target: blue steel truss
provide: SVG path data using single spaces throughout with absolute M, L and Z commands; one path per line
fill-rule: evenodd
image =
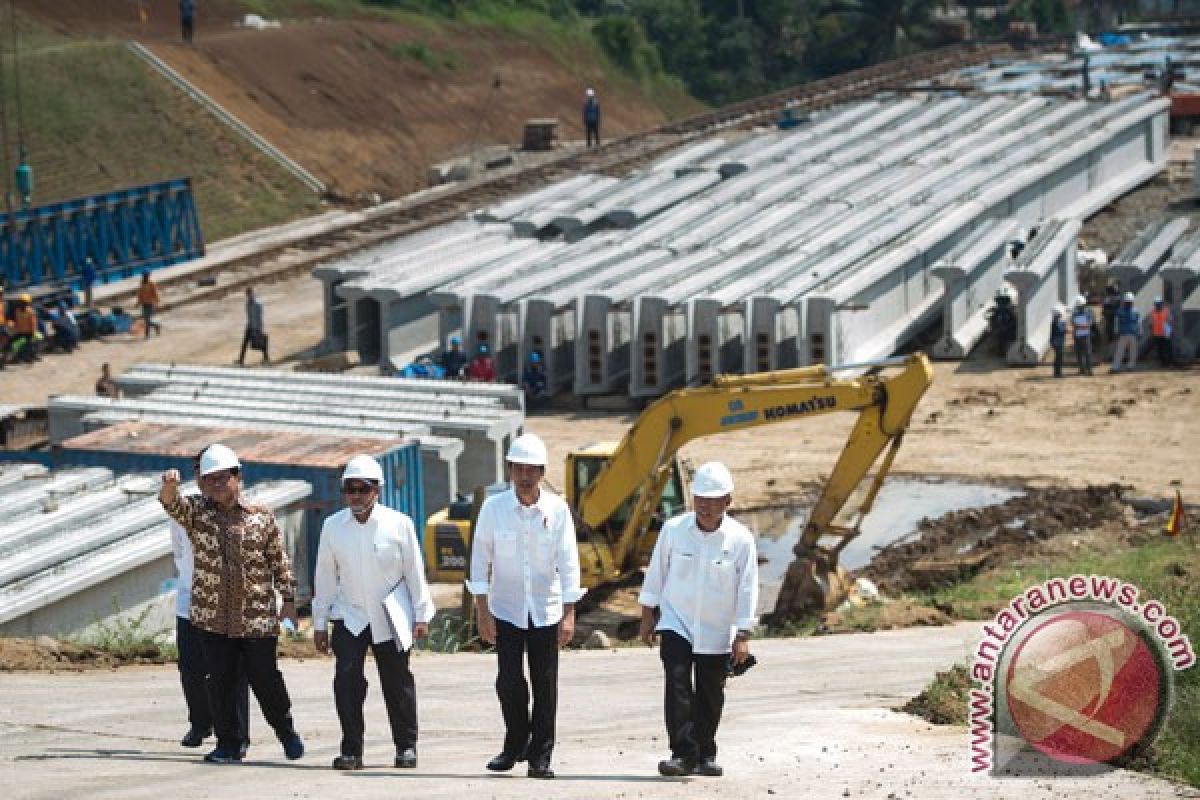
M 0 215 L 0 275 L 9 289 L 51 284 L 79 286 L 82 269 L 87 257 L 93 259 L 99 284 L 203 256 L 204 246 L 189 177 L 159 183 L 80 198 Z

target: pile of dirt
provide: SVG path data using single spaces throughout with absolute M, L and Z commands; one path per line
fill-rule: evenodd
M 1116 523 L 1129 528 L 1135 527 L 1135 520 L 1122 499 L 1122 486 L 1113 484 L 1077 489 L 1051 488 L 1030 489 L 1026 494 L 995 506 L 951 512 L 937 519 L 923 519 L 917 529 L 918 538 L 884 548 L 860 574 L 872 580 L 886 594 L 894 595 L 960 581 L 992 566 L 1011 562 L 1029 552 L 1032 546 L 1063 534 L 1077 533 Z
M 956 665 L 949 670 L 937 673 L 933 682 L 917 696 L 911 699 L 898 710 L 920 717 L 934 724 L 945 725 L 966 725 L 967 696 L 970 688 L 970 680 L 966 667 L 962 665 Z
M 914 627 L 947 625 L 952 621 L 949 616 L 939 609 L 917 604 L 905 597 L 869 607 L 869 614 L 864 614 L 856 607 L 829 612 L 823 615 L 815 631 L 816 634 L 826 634 L 868 632 Z
M 124 661 L 99 648 L 55 639 L 48 636 L 40 636 L 33 639 L 15 638 L 0 638 L 0 671 L 77 671 L 114 668 L 122 663 L 163 663 L 157 652 L 132 660 Z

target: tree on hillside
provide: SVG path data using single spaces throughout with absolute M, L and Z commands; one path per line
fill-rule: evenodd
M 863 41 L 868 58 L 871 63 L 886 60 L 917 49 L 931 37 L 931 26 L 934 8 L 940 4 L 939 0 L 831 0 L 827 5 L 823 16 L 839 17 L 850 24 L 856 35 Z

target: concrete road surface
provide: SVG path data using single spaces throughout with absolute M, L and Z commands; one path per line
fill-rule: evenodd
M 761 666 L 731 683 L 718 741 L 725 778 L 663 779 L 656 774 L 656 762 L 667 755 L 661 713 L 662 678 L 656 650 L 636 649 L 566 653 L 561 661 L 556 782 L 532 781 L 521 768 L 510 775 L 490 776 L 482 767 L 501 747 L 500 714 L 493 690 L 494 658 L 486 655 L 421 655 L 414 659 L 421 716 L 420 765 L 416 771 L 396 771 L 376 679 L 368 696 L 366 770 L 341 774 L 329 770 L 340 736 L 331 695 L 332 660 L 282 662 L 298 726 L 309 748 L 303 760 L 289 764 L 256 710 L 253 714 L 251 753 L 245 765 L 211 766 L 177 744 L 186 727 L 176 671 L 169 667 L 130 668 L 107 672 L 0 675 L 0 796 L 7 798 L 107 798 L 167 800 L 202 798 L 466 798 L 827 798 L 1127 798 L 1200 797 L 1200 793 L 1124 771 L 1085 779 L 989 779 L 968 774 L 964 730 L 938 727 L 890 710 L 920 690 L 936 670 L 964 660 L 978 626 L 968 625 L 871 634 L 753 642 Z

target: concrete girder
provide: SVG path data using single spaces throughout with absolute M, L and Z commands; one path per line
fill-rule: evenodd
M 520 301 L 518 308 L 520 339 L 518 351 L 518 362 L 524 366 L 531 352 L 539 352 L 542 356 L 548 383 L 552 392 L 570 385 L 575 375 L 575 338 L 576 324 L 574 303 L 559 309 L 552 303 L 540 298 L 527 298 Z
M 1172 337 L 1172 349 L 1177 363 L 1191 363 L 1200 353 L 1200 286 L 1200 266 L 1192 260 L 1182 263 L 1170 263 L 1160 271 L 1165 290 L 1164 299 L 1169 298 L 1172 319 L 1177 321 Z
M 612 191 L 619 179 L 610 176 L 589 174 L 590 182 L 570 194 L 560 195 L 543 204 L 527 209 L 511 221 L 512 229 L 515 235 L 523 237 L 532 237 L 552 227 L 555 219 L 576 209 L 583 208 Z
M 475 211 L 472 215 L 476 220 L 487 222 L 508 222 L 526 212 L 551 203 L 562 198 L 570 197 L 587 188 L 594 176 L 586 173 L 577 175 L 560 182 L 536 190 L 500 204 Z
M 1175 248 L 1190 227 L 1190 222 L 1185 218 L 1170 220 L 1159 220 L 1143 231 L 1128 245 L 1109 266 L 1110 275 L 1119 281 L 1123 291 L 1146 295 L 1138 299 L 1144 303 L 1153 296 L 1162 293 L 1162 278 L 1154 280 L 1155 273 L 1172 258 Z
M 636 198 L 655 193 L 661 187 L 675 179 L 672 172 L 638 172 L 622 181 L 610 192 L 599 198 L 589 206 L 555 218 L 552 225 L 566 234 L 592 228 L 605 218 L 609 212 Z
M 660 297 L 644 295 L 633 301 L 631 358 L 629 394 L 633 397 L 656 397 L 683 381 L 687 338 L 687 320 L 681 309 L 671 306 Z
M 628 197 L 624 202 L 611 208 L 606 215 L 608 222 L 618 228 L 631 228 L 640 222 L 688 198 L 698 194 L 720 182 L 722 176 L 713 172 L 694 172 L 685 174 L 666 184 L 656 186 L 655 191 Z
M 715 154 L 730 148 L 730 144 L 725 138 L 715 137 L 704 141 L 688 145 L 655 162 L 649 167 L 650 171 L 671 173 L 676 175 L 698 169 L 708 171 L 702 166 L 703 162 L 710 158 Z
M 1068 304 L 1077 291 L 1075 279 L 1076 245 L 1078 233 L 1082 226 L 1078 219 L 1072 218 L 1068 220 L 1050 220 L 1028 248 L 1032 253 L 1023 252 L 1017 268 L 1008 271 L 1004 277 L 1018 290 L 1016 308 L 1018 328 L 1016 341 L 1009 348 L 1006 359 L 1011 366 L 1036 366 L 1049 347 L 1051 315 L 1057 304 Z
M 983 222 L 972 236 L 934 265 L 933 274 L 943 281 L 942 302 L 942 335 L 930 352 L 934 358 L 953 360 L 965 359 L 987 331 L 987 311 L 996 292 L 1004 283 L 1004 273 L 1008 266 L 1010 243 L 1021 233 L 1016 221 L 1002 219 Z

